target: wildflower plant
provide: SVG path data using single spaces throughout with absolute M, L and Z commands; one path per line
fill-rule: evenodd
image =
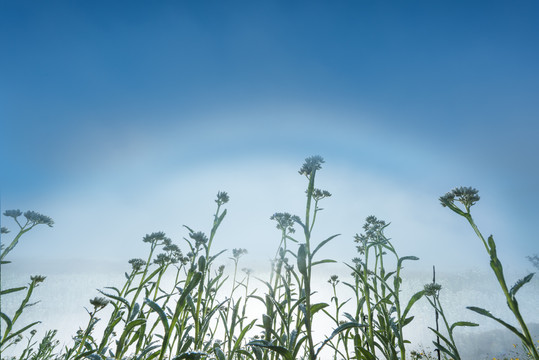
M 518 336 L 527 352 L 531 355 L 532 359 L 539 360 L 539 353 L 535 345 L 527 325 L 521 314 L 516 296 L 517 292 L 527 283 L 532 279 L 534 273 L 531 273 L 519 280 L 510 288 L 508 287 L 503 270 L 502 264 L 498 257 L 495 240 L 491 234 L 486 241 L 475 223 L 470 211 L 472 206 L 476 204 L 480 198 L 476 189 L 469 187 L 458 187 L 440 197 L 441 206 L 447 207 L 467 220 L 482 243 L 490 257 L 490 265 L 496 277 L 504 295 L 508 306 L 520 326 L 520 330 L 501 319 L 497 318 L 485 309 L 473 306 L 467 308 L 479 314 L 490 318 L 496 321 Z
M 377 359 L 380 352 L 386 359 L 406 359 L 405 345 L 408 341 L 404 337 L 404 327 L 410 323 L 414 317 L 408 315 L 414 304 L 424 295 L 424 291 L 418 291 L 409 299 L 404 309 L 400 296 L 402 280 L 401 273 L 404 261 L 411 260 L 419 260 L 414 256 L 408 256 L 400 257 L 389 239 L 384 233 L 389 224 L 373 216 L 368 216 L 363 227 L 364 233 L 354 236 L 357 244 L 358 257 L 353 259 L 353 265 L 348 265 L 352 272 L 354 283 L 344 283 L 354 292 L 356 304 L 356 310 L 354 315 L 346 314 L 347 318 L 360 324 L 353 335 L 353 348 L 355 352 L 355 358 L 368 360 Z M 396 270 L 388 271 L 388 255 L 390 255 L 396 263 Z
M 43 275 L 30 276 L 30 282 L 28 286 L 24 286 L 6 289 L 1 289 L 0 294 L 1 297 L 23 291 L 27 291 L 23 299 L 13 315 L 10 316 L 0 310 L 0 354 L 4 351 L 21 340 L 23 334 L 41 322 L 35 321 L 15 330 L 17 321 L 25 309 L 37 303 L 29 303 L 35 289 L 46 279 Z M 3 266 L 11 262 L 3 259 L 15 248 L 23 235 L 39 225 L 45 225 L 52 227 L 54 222 L 50 217 L 33 211 L 27 211 L 23 214 L 20 210 L 6 210 L 2 215 L 12 218 L 18 227 L 18 231 L 7 247 L 0 250 L 0 281 Z M 1 231 L 2 237 L 10 232 L 8 228 L 2 226 Z M 26 220 L 21 219 L 22 215 Z M 36 333 L 32 333 L 32 338 Z
M 74 335 L 71 343 L 55 353 L 58 343 L 55 339 L 56 331 L 48 331 L 41 342 L 35 341 L 36 332 L 32 329 L 39 321 L 19 327 L 17 322 L 23 310 L 28 307 L 34 290 L 46 279 L 42 275 L 31 276 L 28 286 L 1 290 L 2 298 L 16 292 L 26 291 L 26 295 L 13 316 L 1 313 L 0 346 L 1 351 L 23 341 L 26 334 L 27 343 L 18 360 L 52 359 L 57 360 L 179 360 L 183 359 L 248 360 L 316 360 L 321 358 L 371 360 L 433 359 L 432 355 L 422 351 L 409 351 L 404 329 L 415 319 L 410 313 L 415 303 L 424 296 L 443 318 L 447 335 L 431 328 L 442 340 L 434 343 L 447 359 L 459 360 L 460 356 L 453 337 L 453 330 L 458 326 L 476 326 L 468 322 L 447 323 L 439 297 L 440 285 L 429 284 L 405 301 L 401 297 L 403 263 L 419 259 L 414 256 L 401 257 L 386 234 L 389 223 L 374 216 L 367 217 L 362 232 L 354 237 L 357 253 L 348 266 L 351 276 L 331 275 L 328 281 L 331 291 L 326 301 L 317 299 L 325 293 L 316 287 L 313 269 L 322 264 L 334 264 L 335 260 L 321 257 L 322 249 L 339 235 L 333 235 L 320 241 L 316 239 L 315 225 L 320 215 L 322 202 L 333 195 L 329 191 L 316 188 L 316 176 L 325 162 L 319 155 L 306 158 L 298 173 L 307 179 L 305 211 L 301 216 L 279 211 L 270 217 L 279 232 L 279 243 L 271 263 L 269 278 L 262 278 L 240 264 L 249 251 L 241 248 L 231 249 L 229 258 L 234 265 L 227 268 L 219 260 L 227 250 L 218 248 L 217 232 L 227 214 L 226 205 L 231 199 L 226 192 L 218 191 L 215 201 L 216 209 L 206 232 L 184 226 L 188 233 L 179 241 L 175 241 L 160 231 L 145 235 L 142 240 L 148 248 L 146 257 L 129 259 L 123 284 L 103 288 L 90 302 L 88 323 Z M 476 189 L 458 188 L 442 197 L 442 204 L 468 219 L 491 256 L 491 264 L 514 313 L 520 319 L 515 294 L 533 275 L 527 275 L 508 291 L 492 237 L 486 242 L 471 219 L 470 209 L 479 199 Z M 20 229 L 1 254 L 2 266 L 10 262 L 3 260 L 17 244 L 23 234 L 38 225 L 53 226 L 53 221 L 48 217 L 31 211 L 7 210 L 4 215 L 13 219 Z M 538 360 L 529 345 L 527 328 L 522 327 L 522 333 L 481 308 L 470 308 L 503 324 L 519 334 L 534 360 Z M 264 307 L 261 315 L 250 319 L 248 308 L 255 301 Z M 332 324 L 331 330 L 319 325 L 324 317 Z M 254 280 L 262 285 L 262 291 L 252 286 Z M 2 238 L 9 233 L 9 229 L 1 227 Z M 103 327 L 95 326 L 100 320 Z
M 429 329 L 437 335 L 437 341 L 433 342 L 437 350 L 448 356 L 454 360 L 462 360 L 456 344 L 453 333 L 456 327 L 463 326 L 470 327 L 479 326 L 478 324 L 464 321 L 459 321 L 449 325 L 440 300 L 439 294 L 441 289 L 441 285 L 436 283 L 429 283 L 424 286 L 424 294 L 429 303 L 442 318 L 447 332 L 447 336 L 445 336 L 437 329 L 429 327 Z M 444 345 L 439 342 L 439 339 L 443 339 Z

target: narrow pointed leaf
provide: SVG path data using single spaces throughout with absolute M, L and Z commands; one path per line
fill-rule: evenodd
M 147 298 L 144 299 L 145 303 L 147 303 L 158 315 L 164 327 L 165 333 L 169 333 L 170 326 L 166 315 L 163 310 L 159 305 Z
M 459 321 L 452 324 L 450 328 L 450 332 L 452 333 L 455 327 L 459 326 L 466 327 L 472 327 L 479 326 L 479 324 L 470 322 L 463 321 Z
M 466 308 L 470 310 L 492 319 L 504 326 L 516 335 L 524 342 L 526 343 L 528 341 L 524 335 L 519 332 L 516 328 L 502 320 L 494 316 L 488 311 L 484 309 L 477 307 L 468 307 Z
M 527 283 L 533 278 L 534 274 L 535 273 L 531 273 L 519 280 L 514 284 L 510 291 L 510 295 L 513 297 L 515 296 L 517 292 L 521 287 Z
M 323 246 L 336 237 L 340 235 L 341 234 L 336 234 L 332 236 L 331 236 L 325 240 L 320 243 L 314 250 L 312 253 L 312 257 L 314 257 L 314 256 L 318 250 L 320 250 Z

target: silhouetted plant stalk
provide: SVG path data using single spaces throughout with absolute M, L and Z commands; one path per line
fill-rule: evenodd
M 438 354 L 443 353 L 455 360 L 462 360 L 456 344 L 453 333 L 456 327 L 470 327 L 479 326 L 478 324 L 464 321 L 459 321 L 449 325 L 446 317 L 439 297 L 439 293 L 441 289 L 441 285 L 437 284 L 434 282 L 424 286 L 425 297 L 433 308 L 435 309 L 435 312 L 441 316 L 447 332 L 447 336 L 444 336 L 436 327 L 436 329 L 429 327 L 429 329 L 435 333 L 437 337 L 437 341 L 432 341 L 438 350 Z M 443 339 L 444 345 L 440 343 L 439 339 Z
M 496 321 L 518 336 L 527 352 L 536 360 L 539 360 L 539 353 L 527 326 L 520 312 L 516 294 L 520 288 L 531 280 L 535 273 L 531 273 L 519 280 L 509 289 L 506 282 L 501 261 L 499 260 L 496 249 L 496 244 L 491 234 L 486 241 L 476 225 L 470 212 L 471 208 L 480 198 L 476 189 L 469 187 L 458 187 L 439 198 L 442 206 L 447 207 L 467 220 L 483 244 L 490 257 L 490 265 L 499 283 L 507 302 L 508 307 L 512 312 L 520 326 L 521 331 L 502 320 L 494 316 L 487 310 L 477 307 L 467 307 L 471 310 Z M 456 203 L 460 203 L 464 208 L 462 208 Z

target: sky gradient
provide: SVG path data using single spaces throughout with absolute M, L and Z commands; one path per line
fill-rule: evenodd
M 478 187 L 482 198 L 474 210 L 481 230 L 495 235 L 505 267 L 519 274 L 531 267 L 524 256 L 539 252 L 536 227 L 539 198 L 539 140 L 539 3 L 532 1 L 437 1 L 383 2 L 379 1 L 297 2 L 204 1 L 144 3 L 127 1 L 5 2 L 0 3 L 0 35 L 4 55 L 0 57 L 0 109 L 1 209 L 36 210 L 54 218 L 55 228 L 33 230 L 12 254 L 31 272 L 57 261 L 107 261 L 125 264 L 129 258 L 142 257 L 146 250 L 141 240 L 146 233 L 162 230 L 178 241 L 186 234 L 181 224 L 208 232 L 217 190 L 230 192 L 229 215 L 223 226 L 221 248 L 246 247 L 253 265 L 269 259 L 277 247 L 278 234 L 269 218 L 277 210 L 303 214 L 305 181 L 297 172 L 306 156 L 320 154 L 326 160 L 317 185 L 333 194 L 320 218 L 320 240 L 334 233 L 343 234 L 328 252 L 337 259 L 348 262 L 354 249 L 352 236 L 360 230 L 366 216 L 373 214 L 392 223 L 388 232 L 404 255 L 417 255 L 423 260 L 413 268 L 428 271 L 435 264 L 448 273 L 488 267 L 488 256 L 464 220 L 440 206 L 437 198 L 457 185 Z M 1 225 L 15 229 L 4 216 Z

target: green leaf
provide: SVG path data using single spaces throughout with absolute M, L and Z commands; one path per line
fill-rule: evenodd
M 331 240 L 340 235 L 341 234 L 336 234 L 332 236 L 323 241 L 316 247 L 312 253 L 312 257 L 314 257 L 315 253 Z
M 12 328 L 12 323 L 11 319 L 5 314 L 6 313 L 0 312 L 0 316 L 6 323 L 8 329 Z
M 319 303 L 311 305 L 311 316 L 313 315 L 320 310 L 330 305 L 326 303 Z
M 410 316 L 412 317 L 405 318 L 401 318 L 402 323 L 402 327 L 403 327 L 409 324 L 414 318 L 414 316 Z
M 130 312 L 131 308 L 129 302 L 124 298 L 122 297 L 106 293 L 101 290 L 98 289 L 99 292 L 105 296 L 118 301 L 124 304 Z
M 533 278 L 534 274 L 535 273 L 531 273 L 529 274 L 523 278 L 517 281 L 510 290 L 510 293 L 511 297 L 514 297 L 519 289 L 524 285 L 529 282 Z
M 361 347 L 356 347 L 355 349 L 361 353 L 366 360 L 375 360 L 377 359 L 375 355 L 374 355 L 366 349 L 365 349 Z
M 202 272 L 198 272 L 193 275 L 193 276 L 191 280 L 186 286 L 181 295 L 178 301 L 178 306 L 183 306 L 183 302 L 184 303 L 186 298 L 189 294 L 197 285 L 200 281 L 202 277 Z
M 428 328 L 432 331 L 440 338 L 445 342 L 447 346 L 451 348 L 452 352 L 451 352 L 446 348 L 440 345 L 440 350 L 444 351 L 445 352 L 454 358 L 456 358 L 456 357 L 453 352 L 457 353 L 457 349 L 453 343 L 452 345 L 452 342 L 444 336 L 438 331 L 430 327 Z
M 410 299 L 401 317 L 401 319 L 405 319 L 407 317 L 406 316 L 411 309 L 414 304 L 420 299 L 424 296 L 425 291 L 423 290 L 421 290 L 413 295 Z
M 314 266 L 325 263 L 336 263 L 336 261 L 331 259 L 325 259 L 323 260 L 317 261 L 312 263 L 311 265 Z
M 241 349 L 240 349 L 236 351 L 238 352 L 237 353 L 243 356 L 242 360 L 243 359 L 247 359 L 247 358 L 255 360 L 252 354 L 245 350 Z
M 297 263 L 299 272 L 304 276 L 307 276 L 307 269 L 306 256 L 307 258 L 306 250 L 306 246 L 305 244 L 301 244 L 298 249 L 297 256 Z
M 403 261 L 408 260 L 419 260 L 419 258 L 415 256 L 405 256 L 401 258 L 399 258 L 397 266 L 397 268 L 400 268 L 402 264 Z
M 496 321 L 504 326 L 516 335 L 525 343 L 528 341 L 524 335 L 519 332 L 516 328 L 500 319 L 494 316 L 488 311 L 484 309 L 477 307 L 468 307 L 466 308 L 470 310 L 492 319 Z
M 135 303 L 129 319 L 127 320 L 129 321 L 133 321 L 137 316 L 140 310 L 140 305 L 139 303 Z
M 21 334 L 25 331 L 34 326 L 40 323 L 41 323 L 41 321 L 37 321 L 30 324 L 15 332 L 10 334 L 3 339 L 2 340 L 2 344 L 3 344 L 8 340 L 12 338 L 17 336 L 17 335 Z
M 146 320 L 144 319 L 138 319 L 132 321 L 126 325 L 118 342 L 116 354 L 122 354 L 123 352 L 123 348 L 125 341 L 127 337 L 136 326 L 139 326 L 145 324 Z
M 277 353 L 287 360 L 294 360 L 289 350 L 284 347 L 275 345 L 267 341 L 263 340 L 255 340 L 250 342 L 246 345 L 256 346 L 259 347 L 266 348 Z
M 216 356 L 218 360 L 226 360 L 225 354 L 223 352 L 219 347 L 216 347 L 213 349 Z
M 147 354 L 151 351 L 162 346 L 158 345 L 151 345 L 151 344 L 143 350 L 136 358 L 136 360 L 142 360 L 145 356 Z M 159 353 L 160 352 L 155 352 L 157 353 L 152 354 L 155 358 Z
M 445 347 L 439 343 L 433 341 L 433 343 L 438 350 L 439 351 L 448 355 L 452 358 L 450 359 L 455 359 L 459 360 L 461 358 L 459 357 L 458 357 L 453 353 L 450 351 Z
M 173 360 L 183 360 L 181 359 L 190 360 L 199 360 L 202 356 L 206 356 L 208 354 L 201 352 L 185 352 L 187 353 L 183 353 L 173 358 Z
M 243 328 L 239 335 L 237 339 L 235 340 L 233 350 L 232 348 L 232 353 L 239 351 L 239 347 L 241 346 L 241 343 L 246 334 L 254 325 L 256 321 L 256 319 L 255 319 L 248 324 L 248 325 Z
M 463 321 L 459 321 L 452 324 L 450 328 L 451 335 L 455 327 L 459 326 L 468 327 L 473 327 L 478 326 L 480 325 L 475 323 Z
M 216 220 L 212 229 L 212 233 L 214 233 L 220 225 L 227 213 L 227 209 L 224 209 L 223 213 L 221 214 L 217 220 Z
M 16 292 L 27 289 L 26 285 L 25 287 L 12 288 L 10 289 L 2 290 L 0 293 L 0 295 L 4 295 L 9 293 Z
M 85 357 L 91 360 L 103 360 L 104 357 L 102 355 L 94 354 L 90 354 Z
M 147 298 L 143 300 L 158 314 L 161 321 L 164 327 L 165 331 L 165 333 L 169 333 L 170 326 L 166 315 L 161 307 L 157 304 L 151 300 Z
M 341 325 L 335 329 L 332 333 L 321 345 L 316 351 L 316 355 L 318 355 L 324 346 L 333 338 L 340 333 L 346 330 L 354 328 L 364 327 L 367 326 L 356 322 L 349 322 Z

